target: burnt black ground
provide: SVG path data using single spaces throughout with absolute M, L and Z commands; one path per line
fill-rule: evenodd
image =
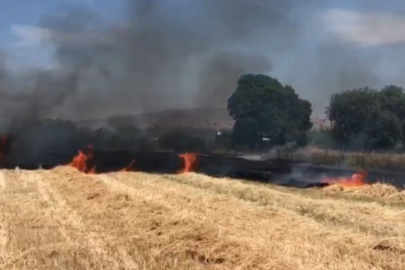
M 260 182 L 300 188 L 321 187 L 327 185 L 322 179 L 326 177 L 350 177 L 357 170 L 334 167 L 318 166 L 294 162 L 287 160 L 275 160 L 257 161 L 247 160 L 223 154 L 198 154 L 196 172 L 208 175 L 214 177 L 227 177 L 238 179 L 250 180 Z M 96 166 L 96 173 L 103 173 L 120 170 L 124 168 L 133 160 L 135 161 L 134 166 L 135 170 L 149 173 L 176 174 L 184 167 L 184 160 L 178 156 L 181 153 L 171 152 L 146 151 L 112 150 L 97 148 L 93 150 L 93 160 L 90 160 L 88 167 Z M 40 155 L 28 155 L 23 153 L 5 158 L 2 163 L 2 167 L 8 169 L 12 169 L 16 167 L 23 169 L 34 170 L 40 167 L 46 169 L 50 169 L 57 166 L 68 164 L 77 152 L 70 151 L 68 152 L 57 152 L 43 153 Z M 405 182 L 405 175 L 388 172 L 369 171 L 369 180 L 371 183 L 383 180 L 397 187 L 402 189 Z M 82 151 L 87 154 L 91 151 L 85 147 Z
M 113 130 L 103 128 L 95 130 L 85 127 L 80 127 L 72 122 L 57 120 L 34 120 L 17 122 L 11 126 L 7 133 L 8 139 L 5 144 L 1 144 L 0 168 L 7 169 L 13 169 L 17 167 L 24 169 L 34 170 L 40 167 L 49 169 L 62 165 L 68 165 L 80 149 L 88 155 L 90 150 L 87 145 L 94 145 L 93 160 L 89 161 L 88 167 L 96 166 L 96 171 L 100 173 L 122 170 L 134 159 L 134 170 L 152 173 L 171 174 L 177 173 L 185 166 L 178 152 L 162 152 L 149 150 L 155 148 L 147 143 L 142 136 L 153 136 L 150 134 L 141 132 L 137 135 L 128 132 L 126 128 Z M 268 160 L 250 160 L 239 158 L 232 154 L 200 153 L 198 157 L 198 164 L 196 172 L 215 177 L 228 177 L 302 188 L 327 185 L 321 180 L 326 177 L 349 177 L 358 170 L 338 167 L 319 166 L 278 159 Z M 385 181 L 402 189 L 405 183 L 405 173 L 396 173 L 388 171 L 378 171 L 370 170 L 369 175 L 370 182 Z

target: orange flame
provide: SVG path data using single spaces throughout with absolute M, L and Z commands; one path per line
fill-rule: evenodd
M 348 188 L 359 187 L 367 185 L 369 185 L 366 180 L 368 175 L 367 171 L 362 170 L 357 173 L 353 174 L 351 178 L 330 178 L 324 179 L 324 182 L 330 185 L 335 185 Z
M 178 173 L 186 173 L 195 171 L 195 170 L 197 166 L 197 155 L 194 153 L 186 153 L 184 154 L 180 154 L 179 157 L 181 157 L 184 161 L 184 168 Z
M 121 170 L 122 171 L 127 171 L 125 172 L 133 171 L 134 169 L 135 160 L 132 160 L 126 167 Z
M 75 156 L 70 164 L 70 166 L 71 166 L 82 172 L 89 174 L 95 174 L 95 166 L 91 168 L 88 168 L 88 163 L 92 161 L 93 161 L 93 148 L 92 146 L 88 146 L 89 150 L 89 152 L 87 155 L 85 154 L 80 150 L 78 151 L 78 155 Z
M 87 171 L 87 174 L 96 174 L 96 166 L 93 167 Z

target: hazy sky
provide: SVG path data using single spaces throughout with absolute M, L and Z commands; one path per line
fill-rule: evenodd
M 11 67 L 16 68 L 39 65 L 43 66 L 51 65 L 52 61 L 52 46 L 45 46 L 39 42 L 40 34 L 32 28 L 37 25 L 42 16 L 53 12 L 64 5 L 78 5 L 94 9 L 101 13 L 106 18 L 113 21 L 118 21 L 122 15 L 124 7 L 124 0 L 36 0 L 32 1 L 18 0 L 4 0 L 0 2 L 0 48 L 11 53 L 9 61 Z
M 321 1 L 309 0 L 307 4 L 301 4 L 306 1 L 292 1 L 290 6 L 274 4 L 278 1 L 254 0 L 245 0 L 261 7 L 271 15 L 278 10 L 289 17 L 289 23 L 294 24 L 295 35 L 285 35 L 290 28 L 281 26 L 274 29 L 267 34 L 265 30 L 257 33 L 255 42 L 247 42 L 245 38 L 234 46 L 238 50 L 248 53 L 263 54 L 271 58 L 272 68 L 267 74 L 278 78 L 283 84 L 291 84 L 302 97 L 309 99 L 313 103 L 314 116 L 321 116 L 328 102 L 330 94 L 350 88 L 367 86 L 378 87 L 391 83 L 405 86 L 405 2 L 398 0 L 327 0 Z M 21 0 L 1 0 L 0 5 L 0 49 L 6 53 L 8 69 L 17 70 L 37 66 L 48 69 L 57 65 L 54 57 L 55 45 L 49 41 L 54 32 L 39 23 L 43 17 L 54 12 L 63 5 L 81 5 L 94 10 L 109 23 L 119 25 L 125 21 L 127 10 L 123 0 L 37 0 L 33 1 Z M 179 6 L 179 2 L 184 2 L 185 9 L 180 11 L 190 16 L 199 10 L 193 10 L 188 14 L 191 0 L 167 0 Z M 187 106 L 187 101 L 183 101 L 180 105 Z M 217 21 L 219 28 L 222 21 Z M 189 82 L 187 90 L 193 83 Z M 232 43 L 225 46 L 232 47 Z M 170 5 L 165 6 L 170 10 Z M 293 6 L 295 2 L 300 4 Z M 239 17 L 244 18 L 242 13 Z

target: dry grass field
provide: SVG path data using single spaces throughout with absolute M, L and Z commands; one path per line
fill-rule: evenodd
M 404 171 L 405 165 L 405 153 L 381 152 L 377 153 L 369 152 L 345 152 L 331 149 L 327 150 L 314 147 L 300 148 L 292 154 L 288 155 L 284 154 L 284 157 L 288 157 L 298 161 L 304 161 L 322 165 L 337 166 L 344 166 L 354 168 L 364 168 L 386 170 L 391 170 Z
M 133 172 L 123 172 L 95 175 L 83 174 L 70 167 L 61 167 L 50 171 L 41 170 L 33 171 L 0 171 L 0 269 L 217 269 L 334 270 L 363 269 L 405 269 L 405 194 L 391 187 L 380 184 L 347 190 L 336 186 L 322 189 L 301 190 L 262 185 L 224 179 L 216 179 L 192 173 L 181 175 L 156 175 Z

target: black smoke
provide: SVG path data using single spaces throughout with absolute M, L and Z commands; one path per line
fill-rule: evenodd
M 323 112 L 331 94 L 349 88 L 379 85 L 385 83 L 378 71 L 383 55 L 376 51 L 365 52 L 360 49 L 354 49 L 336 38 L 316 39 L 316 32 L 321 29 L 322 22 L 315 19 L 331 7 L 329 1 L 265 0 L 128 0 L 122 8 L 125 12 L 120 21 L 111 21 L 92 8 L 78 6 L 62 7 L 42 17 L 37 25 L 43 35 L 42 42 L 54 48 L 54 67 L 50 69 L 39 68 L 23 74 L 10 72 L 3 64 L 8 55 L 0 54 L 0 98 L 1 117 L 6 119 L 37 118 L 62 118 L 75 120 L 101 118 L 114 115 L 133 114 L 175 108 L 206 107 L 225 107 L 227 99 L 235 89 L 237 78 L 244 73 L 284 74 L 280 80 L 287 84 L 291 84 L 302 97 L 312 101 L 315 113 Z M 306 48 L 309 43 L 312 49 Z
M 233 91 L 238 77 L 247 72 L 269 73 L 273 66 L 268 54 L 264 51 L 256 49 L 274 35 L 271 47 L 287 50 L 294 44 L 299 32 L 299 26 L 289 18 L 289 12 L 299 6 L 298 1 L 199 0 L 195 1 L 128 0 L 125 7 L 126 13 L 122 22 L 110 22 L 96 11 L 82 7 L 64 7 L 42 17 L 37 25 L 44 35 L 42 43 L 54 46 L 56 68 L 43 70 L 39 68 L 24 75 L 19 74 L 9 75 L 0 65 L 0 81 L 8 81 L 8 88 L 1 85 L 1 94 L 8 97 L 1 103 L 14 104 L 14 109 L 8 111 L 3 117 L 16 119 L 27 118 L 56 118 L 79 119 L 99 118 L 119 114 L 130 114 L 161 110 L 168 108 L 195 107 L 225 107 L 226 100 Z

